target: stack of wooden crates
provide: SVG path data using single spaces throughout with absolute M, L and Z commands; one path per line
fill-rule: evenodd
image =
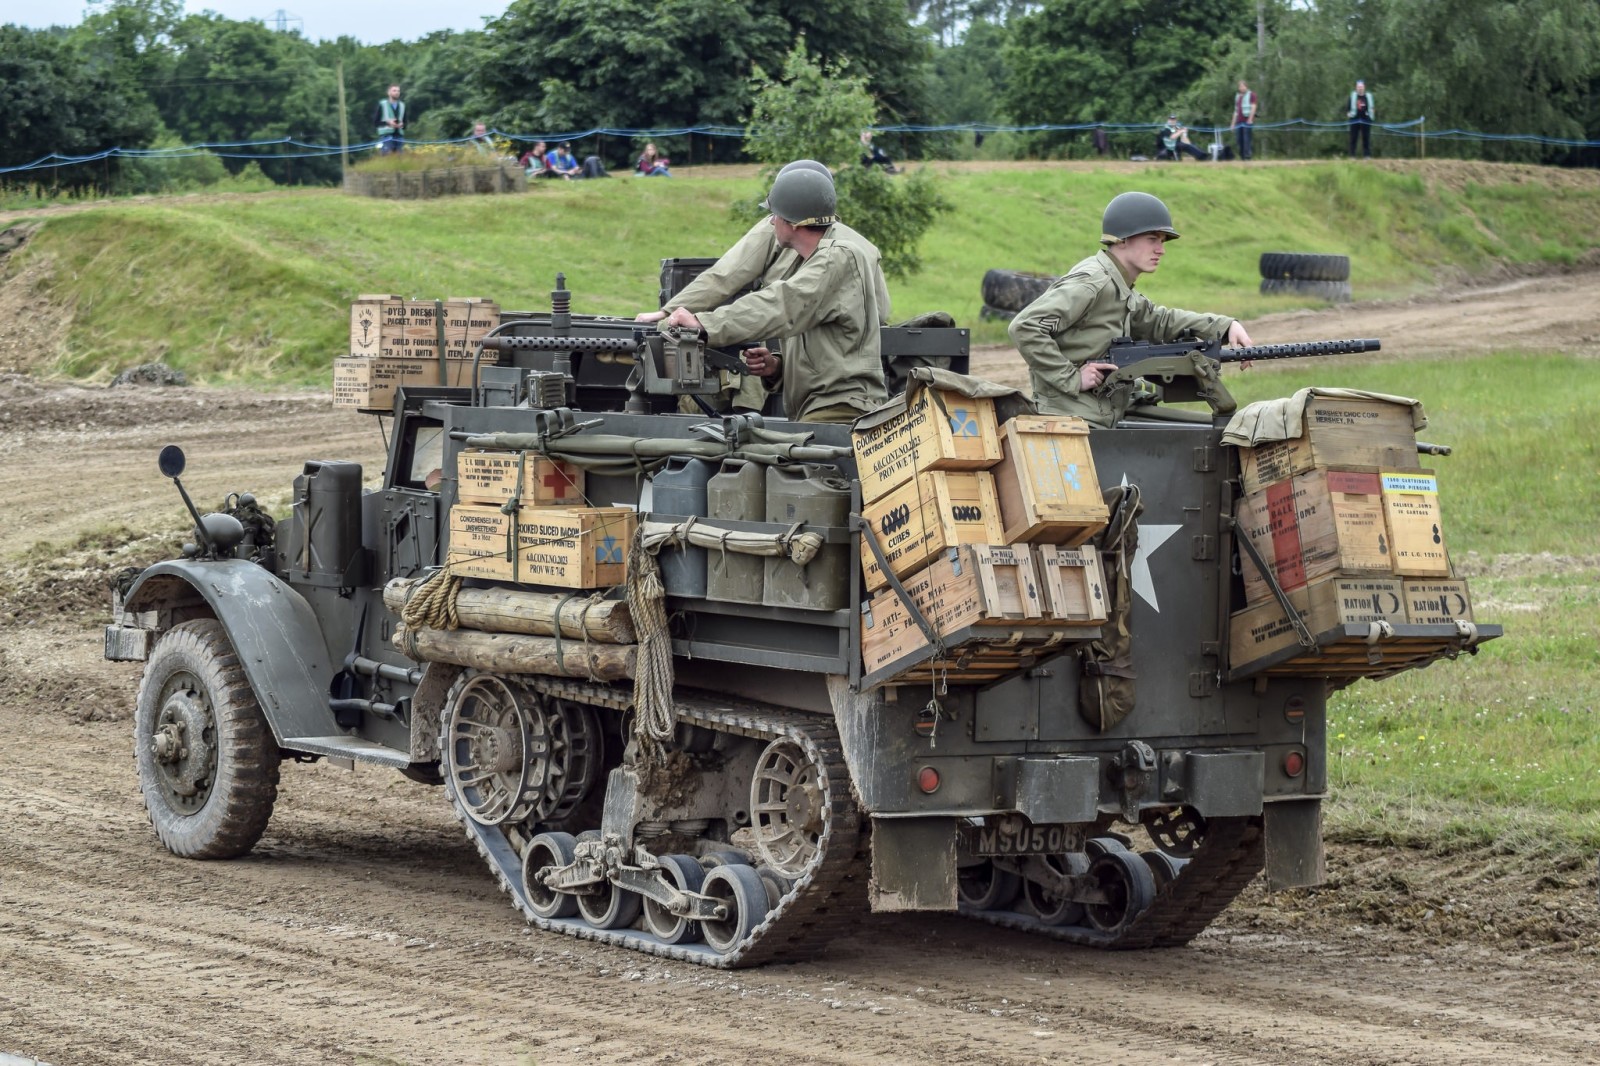
M 622 584 L 638 515 L 629 507 L 589 507 L 584 494 L 584 473 L 580 468 L 533 453 L 463 449 L 457 461 L 457 501 L 449 511 L 447 561 L 452 575 L 577 590 L 608 588 Z
M 861 564 L 868 595 L 862 606 L 861 641 L 864 685 L 941 681 L 972 683 L 998 679 L 1067 644 L 1096 637 L 1106 616 L 1105 582 L 1098 550 L 1084 543 L 1105 526 L 1108 517 L 1089 449 L 1088 424 L 1077 418 L 1022 416 L 998 425 L 994 400 L 928 388 L 898 408 L 883 409 L 857 422 L 853 439 L 865 521 L 871 529 L 861 537 Z M 938 633 L 945 652 L 941 658 L 866 541 L 875 537 L 888 565 L 922 615 Z
M 471 387 L 474 362 L 493 365 L 499 354 L 488 350 L 479 356 L 476 343 L 499 324 L 500 312 L 496 302 L 477 298 L 451 298 L 447 300 L 409 301 L 393 294 L 360 295 L 351 308 L 349 356 L 334 360 L 334 406 L 385 414 L 392 411 L 395 388 L 413 386 Z
M 1344 626 L 1371 623 L 1438 625 L 1473 619 L 1466 581 L 1455 577 L 1447 551 L 1435 472 L 1420 468 L 1411 405 L 1371 399 L 1329 397 L 1312 394 L 1304 411 L 1303 436 L 1240 449 L 1242 496 L 1237 508 L 1238 531 L 1253 544 L 1313 636 L 1322 637 Z M 1376 656 L 1364 640 L 1335 638 L 1316 650 L 1302 648 L 1298 634 L 1257 566 L 1240 547 L 1247 607 L 1233 615 L 1230 627 L 1231 672 L 1368 677 L 1395 667 L 1409 653 L 1423 655 L 1425 638 L 1401 637 L 1385 656 Z

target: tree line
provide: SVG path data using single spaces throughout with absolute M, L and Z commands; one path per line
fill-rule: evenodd
M 1175 109 L 1193 126 L 1227 125 L 1236 81 L 1246 78 L 1263 101 L 1265 118 L 1339 121 L 1354 80 L 1362 77 L 1377 97 L 1380 123 L 1426 116 L 1426 128 L 1538 134 L 1553 141 L 1600 139 L 1600 5 L 1582 0 L 854 0 L 514 0 L 482 31 L 437 33 L 373 46 L 348 38 L 322 42 L 209 13 L 185 14 L 181 0 L 100 0 L 80 25 L 64 29 L 0 28 L 0 167 L 18 167 L 46 155 L 87 156 L 106 150 L 291 138 L 317 144 L 340 144 L 339 71 L 348 90 L 344 115 L 353 144 L 370 141 L 373 104 L 392 81 L 403 85 L 414 140 L 463 137 L 474 121 L 529 134 L 594 128 L 653 129 L 748 123 L 757 87 L 783 71 L 785 57 L 801 40 L 815 61 L 862 79 L 881 125 L 1007 124 L 1024 125 L 1157 121 Z M 1593 165 L 1600 153 L 1557 143 L 1458 141 L 1428 147 L 1429 154 Z M 1089 154 L 1089 135 L 1079 131 L 1039 131 L 990 142 L 988 154 L 1056 157 Z M 339 177 L 339 158 L 262 158 L 256 165 L 275 182 L 330 183 Z M 55 168 L 55 184 L 129 186 L 142 174 L 137 160 Z M 973 136 L 949 132 L 899 135 L 894 142 L 903 155 L 946 158 L 974 152 Z M 740 141 L 655 137 L 665 153 L 682 162 L 746 158 Z M 1284 146 L 1301 154 L 1338 150 L 1333 137 Z M 207 165 L 237 171 L 248 163 L 220 152 Z M 38 183 L 42 172 L 28 170 L 9 180 Z

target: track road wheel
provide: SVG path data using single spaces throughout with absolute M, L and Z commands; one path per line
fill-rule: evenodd
M 752 866 L 724 865 L 715 868 L 707 876 L 701 890 L 703 894 L 714 898 L 726 908 L 726 916 L 721 920 L 709 919 L 702 923 L 702 930 L 706 943 L 720 954 L 728 954 L 738 947 L 764 919 L 767 909 L 767 895 L 762 879 Z
M 231 858 L 248 853 L 263 835 L 273 809 L 279 777 L 279 750 L 224 627 L 216 619 L 197 619 L 174 626 L 159 640 L 146 664 L 137 699 L 134 726 L 135 759 L 144 802 L 159 840 L 173 854 L 196 859 Z
M 673 945 L 700 940 L 700 932 L 697 922 L 682 916 L 673 914 L 664 906 L 646 897 L 643 901 L 643 911 L 646 928 L 662 942 Z M 665 855 L 659 859 L 664 877 L 678 889 L 697 894 L 704 882 L 705 871 L 694 858 L 684 855 Z
M 1150 869 L 1158 892 L 1176 880 L 1188 860 L 1175 858 L 1159 851 L 1147 851 L 1138 853 Z
M 1106 852 L 1090 864 L 1088 874 L 1105 897 L 1105 901 L 1085 905 L 1086 918 L 1092 927 L 1108 933 L 1120 933 L 1154 902 L 1156 888 L 1151 869 L 1138 854 L 1124 850 Z
M 588 924 L 598 929 L 611 930 L 629 927 L 639 918 L 642 908 L 642 900 L 638 893 L 620 887 L 606 880 L 589 891 L 577 895 L 577 908 L 579 913 Z
M 998 868 L 991 860 L 984 860 L 971 866 L 958 870 L 958 894 L 961 902 L 980 910 L 1005 910 L 1016 899 L 1022 888 L 1022 881 L 1015 873 Z
M 529 844 L 523 859 L 523 887 L 529 902 L 529 908 L 539 917 L 549 919 L 570 917 L 577 912 L 577 898 L 573 895 L 547 887 L 538 880 L 537 875 L 543 869 L 565 867 L 574 861 L 576 840 L 571 834 L 553 832 L 536 835 Z
M 1045 886 L 1030 880 L 1024 884 L 1024 898 L 1028 909 L 1046 925 L 1075 925 L 1082 921 L 1084 916 L 1084 906 L 1076 901 L 1065 898 Z M 1082 853 L 1068 853 L 1063 855 L 1046 856 L 1043 860 L 1052 870 L 1064 876 L 1082 876 L 1090 867 L 1090 862 Z

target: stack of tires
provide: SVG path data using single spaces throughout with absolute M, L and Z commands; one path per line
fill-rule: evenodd
M 1268 252 L 1260 256 L 1261 294 L 1301 294 L 1333 302 L 1347 302 L 1351 300 L 1349 257 L 1341 255 L 1306 253 Z
M 983 305 L 979 316 L 984 319 L 1008 320 L 1039 297 L 1058 279 L 1054 276 L 991 268 L 985 275 L 982 284 Z

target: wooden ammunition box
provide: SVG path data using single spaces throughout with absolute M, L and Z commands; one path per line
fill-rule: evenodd
M 1380 621 L 1403 623 L 1407 621 L 1401 580 L 1390 577 L 1354 577 L 1335 576 L 1324 578 L 1288 593 L 1288 597 L 1299 613 L 1313 636 L 1342 624 Z M 1299 644 L 1297 632 L 1275 598 L 1232 614 L 1229 627 L 1230 662 L 1233 670 Z
M 980 470 L 994 465 L 1001 456 L 993 398 L 969 398 L 953 392 L 924 388 L 908 406 L 869 413 L 857 422 L 852 438 L 864 503 L 871 503 L 911 480 L 918 473 L 933 470 Z
M 469 360 L 447 360 L 441 380 L 441 369 L 437 358 L 424 359 L 373 357 L 353 357 L 334 359 L 333 406 L 372 412 L 389 413 L 393 408 L 394 391 L 398 387 L 437 386 L 470 387 L 473 383 L 473 363 Z M 485 352 L 481 365 L 494 365 L 499 353 Z
M 1405 471 L 1419 468 L 1412 411 L 1409 405 L 1369 399 L 1340 399 L 1314 395 L 1305 406 L 1303 436 L 1240 449 L 1242 487 L 1246 495 L 1318 467 L 1361 467 Z
M 1450 569 L 1442 532 L 1442 520 L 1438 497 L 1437 480 L 1432 471 L 1404 472 L 1385 471 L 1382 475 L 1382 501 L 1384 518 L 1388 531 L 1394 573 L 1401 576 L 1428 577 L 1449 577 Z
M 448 562 L 454 575 L 577 589 L 609 588 L 624 582 L 626 559 L 637 519 L 636 512 L 625 507 L 529 509 L 518 511 L 515 521 L 495 506 L 457 504 L 450 509 Z
M 539 507 L 562 506 L 580 506 L 584 504 L 584 472 L 574 465 L 531 453 L 479 450 L 464 450 L 459 453 L 457 498 L 462 502 L 502 504 L 516 497 L 523 506 Z
M 962 544 L 996 544 L 1004 542 L 992 477 L 987 471 L 963 472 L 936 471 L 919 474 L 916 478 L 863 509 L 863 516 L 897 577 L 914 572 L 947 548 Z M 863 533 L 860 548 L 863 573 L 869 593 L 889 584 Z
M 1089 426 L 1083 419 L 1063 416 L 1039 417 L 1030 416 L 1011 419 L 1001 429 L 1002 458 L 991 472 L 995 479 L 1005 541 L 1079 545 L 1106 526 L 1109 511 L 1102 497 L 1089 444 Z
M 1329 574 L 1382 575 L 1393 572 L 1385 528 L 1379 474 L 1373 471 L 1345 470 L 1312 470 L 1248 495 L 1237 505 L 1240 528 L 1260 552 L 1285 591 L 1296 589 Z M 1241 560 L 1247 603 L 1257 603 L 1270 597 L 1270 588 L 1252 560 L 1245 556 Z
M 1407 578 L 1402 581 L 1407 621 L 1416 624 L 1452 624 L 1457 621 L 1473 622 L 1473 613 L 1467 582 L 1463 579 L 1439 579 Z
M 500 310 L 494 301 L 478 298 L 453 298 L 443 301 L 407 301 L 394 296 L 364 294 L 353 304 L 351 310 L 350 355 L 395 358 L 437 358 L 439 346 L 439 326 L 442 317 L 446 358 L 469 360 L 475 356 L 477 342 L 500 323 Z
M 1037 625 L 1042 615 L 1042 599 L 1028 546 L 963 545 L 949 549 L 930 565 L 904 579 L 905 588 L 918 609 L 942 637 L 973 627 L 1013 628 Z M 863 606 L 861 633 L 864 673 L 871 674 L 928 646 L 929 641 L 896 591 L 887 588 Z
M 1098 549 L 1089 544 L 1075 549 L 1049 545 L 1039 545 L 1034 548 L 1036 567 L 1044 597 L 1044 612 L 1046 619 L 1091 624 L 1103 623 L 1108 617 L 1108 602 L 1103 565 Z

